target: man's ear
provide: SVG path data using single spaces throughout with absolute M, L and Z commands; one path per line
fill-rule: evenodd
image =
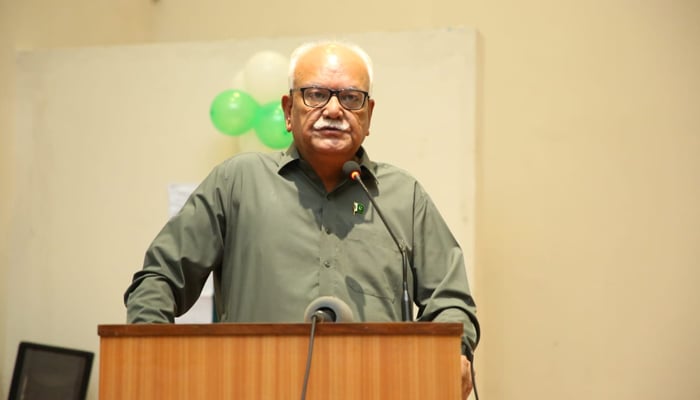
M 374 99 L 370 98 L 369 100 L 368 109 L 368 122 L 367 135 L 365 136 L 369 136 L 370 132 L 371 120 L 375 103 Z
M 290 95 L 282 95 L 281 102 L 282 108 L 284 113 L 285 119 L 286 130 L 290 133 L 292 129 L 291 120 L 291 111 L 293 100 Z

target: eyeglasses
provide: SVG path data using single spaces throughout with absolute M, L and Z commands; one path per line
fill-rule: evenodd
M 352 111 L 362 109 L 369 95 L 369 92 L 355 89 L 349 89 L 333 90 L 328 88 L 318 87 L 303 87 L 296 89 L 290 89 L 290 95 L 293 90 L 298 90 L 301 92 L 303 101 L 306 106 L 314 108 L 319 108 L 325 106 L 330 100 L 332 96 L 336 96 L 341 106 L 346 109 Z

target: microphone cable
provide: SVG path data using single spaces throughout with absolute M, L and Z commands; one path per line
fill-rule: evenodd
M 307 387 L 310 371 L 312 356 L 313 352 L 313 348 L 315 337 L 315 331 L 318 318 L 317 314 L 315 312 L 311 317 L 311 327 L 307 357 L 307 359 L 303 381 L 301 396 L 301 400 L 305 400 L 306 396 Z
M 470 366 L 473 392 L 474 392 L 475 400 L 479 400 L 479 398 L 476 381 L 475 376 L 475 371 L 473 362 L 470 362 Z
M 475 400 L 479 400 L 479 398 L 476 381 L 475 376 L 474 358 L 474 354 L 473 351 L 469 350 L 466 355 L 467 358 L 470 364 L 470 371 L 467 372 L 470 373 L 471 377 L 472 385 L 472 389 L 474 394 Z

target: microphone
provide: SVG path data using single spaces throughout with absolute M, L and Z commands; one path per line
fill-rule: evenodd
M 319 322 L 354 322 L 353 314 L 349 306 L 341 300 L 332 296 L 321 296 L 312 301 L 307 307 L 304 314 L 304 322 L 311 322 L 311 327 L 305 372 L 302 386 L 301 399 L 305 400 L 306 396 L 306 391 L 310 372 L 316 325 Z
M 407 272 L 408 274 L 408 258 L 406 246 L 400 243 L 384 217 L 379 207 L 361 179 L 360 166 L 356 161 L 346 161 L 342 168 L 343 173 L 351 179 L 359 183 L 369 199 L 387 230 L 400 251 L 402 258 L 402 321 L 412 321 L 411 305 L 411 301 L 408 289 Z
M 311 322 L 313 317 L 315 316 L 318 322 L 354 322 L 354 317 L 352 311 L 346 303 L 336 297 L 330 296 L 324 296 L 316 298 L 307 307 L 304 314 L 304 322 Z

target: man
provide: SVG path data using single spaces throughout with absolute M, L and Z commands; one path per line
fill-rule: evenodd
M 289 79 L 290 91 L 281 98 L 287 129 L 293 133 L 294 143 L 287 151 L 269 155 L 249 154 L 236 155 L 215 168 L 194 192 L 179 214 L 168 222 L 146 253 L 143 271 L 137 272 L 125 295 L 129 323 L 171 322 L 195 303 L 209 273 L 214 274 L 218 318 L 225 322 L 302 322 L 306 306 L 318 296 L 334 296 L 347 303 L 358 321 L 397 321 L 401 319 L 401 254 L 360 186 L 343 173 L 343 164 L 354 159 L 361 167 L 361 176 L 394 229 L 399 241 L 407 245 L 410 262 L 409 287 L 413 288 L 412 298 L 418 307 L 418 320 L 464 323 L 462 367 L 464 398 L 471 389 L 469 356 L 478 342 L 479 332 L 473 299 L 470 293 L 461 250 L 434 205 L 420 184 L 404 171 L 386 164 L 372 162 L 361 145 L 368 134 L 375 101 L 370 95 L 373 74 L 371 60 L 361 49 L 347 44 L 328 42 L 303 45 L 292 54 Z

